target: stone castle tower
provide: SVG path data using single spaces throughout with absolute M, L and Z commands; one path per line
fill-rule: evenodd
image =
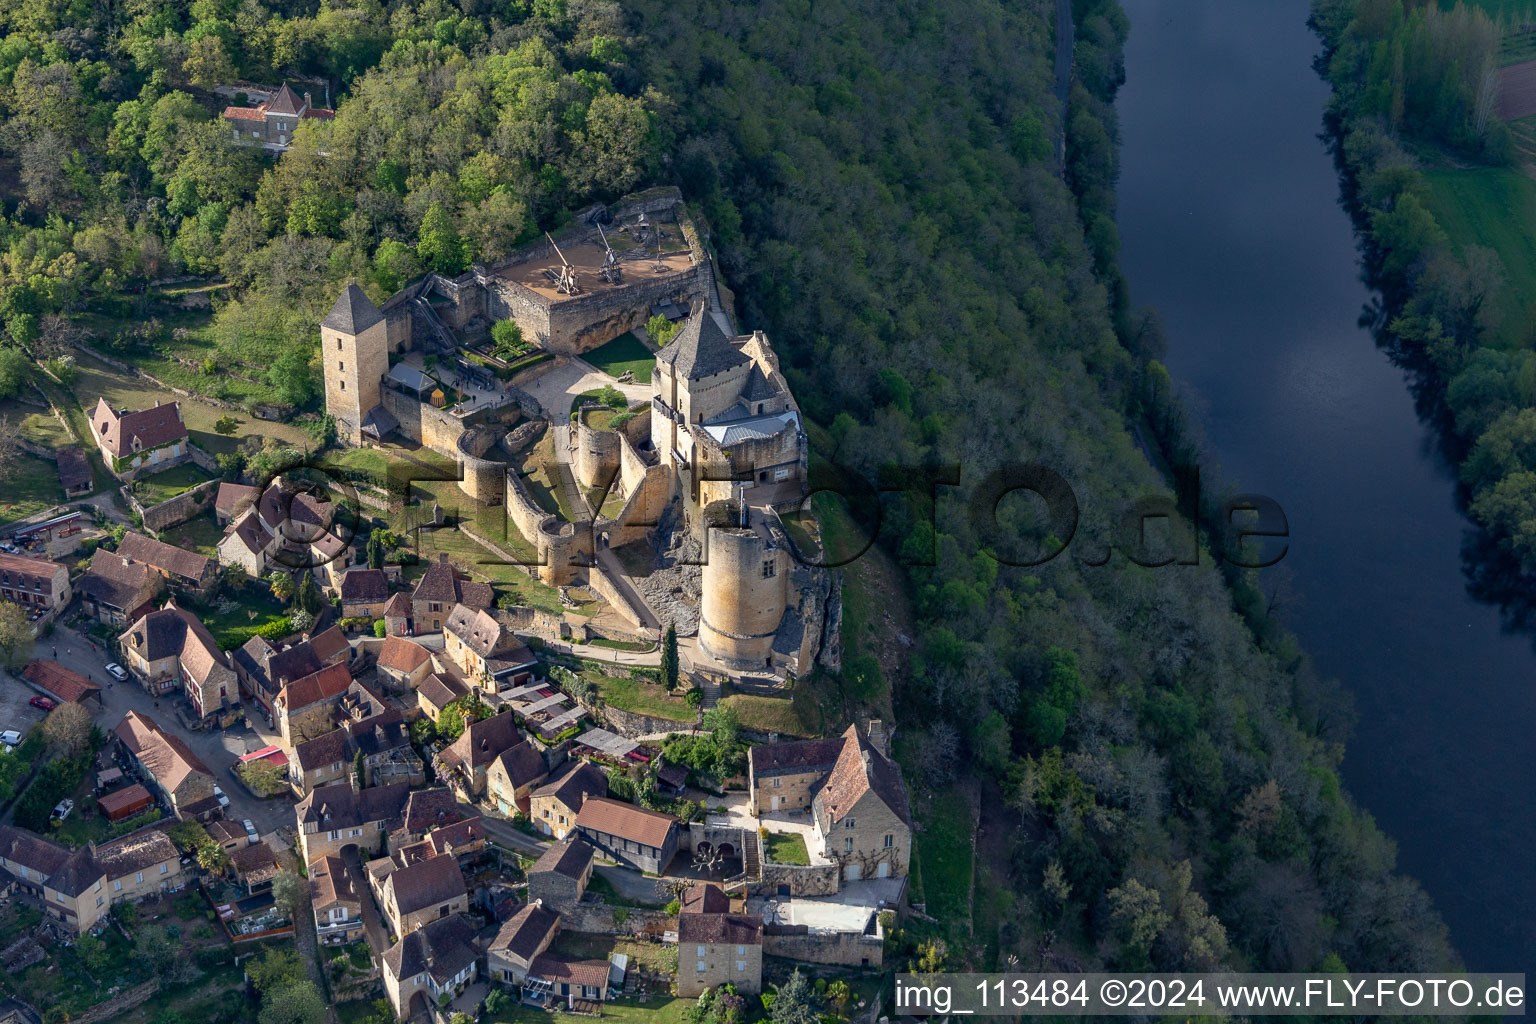
M 769 666 L 776 634 L 789 602 L 789 560 L 759 513 L 749 509 L 744 517 L 740 499 L 711 502 L 702 515 L 706 547 L 702 572 L 699 641 L 706 654 L 735 669 L 761 669 Z
M 361 429 L 370 412 L 379 406 L 381 382 L 389 369 L 387 328 L 383 314 L 355 283 L 348 285 L 320 326 L 322 343 L 326 411 L 336 419 L 338 435 L 344 442 L 356 444 L 361 440 Z

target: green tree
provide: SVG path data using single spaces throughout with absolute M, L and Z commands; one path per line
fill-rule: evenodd
M 374 255 L 374 275 L 384 293 L 395 293 L 423 273 L 423 264 L 409 246 L 395 239 L 385 239 L 379 243 Z
M 385 638 L 387 635 L 387 624 L 383 618 L 374 620 L 372 626 L 372 630 L 376 638 Z
M 13 397 L 20 392 L 27 377 L 29 364 L 22 352 L 12 347 L 0 347 L 0 399 Z
M 493 326 L 491 331 L 495 354 L 504 359 L 509 360 L 523 354 L 527 349 L 521 328 L 514 320 L 498 320 Z
M 429 208 L 421 223 L 416 253 L 428 268 L 449 277 L 454 277 L 463 272 L 468 264 L 463 243 L 453 222 L 451 214 L 439 203 L 434 203 Z
M 669 343 L 681 329 L 682 324 L 673 322 L 661 314 L 654 314 L 646 323 L 646 333 L 659 348 Z
M 309 569 L 303 569 L 300 574 L 299 581 L 294 593 L 294 600 L 297 608 L 314 615 L 319 613 L 322 603 L 322 599 L 312 573 Z
M 662 643 L 660 666 L 660 683 L 669 692 L 677 686 L 679 675 L 679 658 L 675 625 L 669 621 Z
M 0 602 L 0 658 L 8 668 L 23 664 L 30 659 L 34 641 L 31 626 L 21 605 L 8 601 Z
M 385 562 L 385 552 L 381 535 L 376 531 L 371 533 L 366 545 L 366 552 L 367 564 L 369 568 L 378 570 L 383 569 Z
M 308 895 L 307 884 L 303 878 L 295 872 L 283 870 L 274 878 L 272 888 L 274 903 L 290 920 L 297 920 L 301 908 Z
M 776 994 L 769 1012 L 769 1019 L 775 1024 L 820 1024 L 814 1003 L 811 985 L 806 977 L 797 966 L 783 985 L 776 986 Z
M 357 788 L 360 790 L 366 788 L 366 768 L 364 754 L 360 748 L 354 755 L 352 767 Z
M 285 603 L 292 599 L 295 593 L 295 586 L 292 574 L 288 572 L 275 570 L 267 576 L 274 596 L 280 601 Z
M 266 374 L 266 382 L 272 386 L 281 400 L 295 406 L 302 407 L 308 405 L 318 392 L 317 380 L 311 365 L 311 354 L 305 345 L 292 345 L 281 350 Z
M 239 426 L 238 420 L 232 415 L 228 414 L 223 414 L 215 421 L 214 428 L 217 433 L 227 436 L 235 433 Z

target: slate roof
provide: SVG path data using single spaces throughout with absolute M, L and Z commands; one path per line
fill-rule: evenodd
M 778 397 L 779 392 L 774 386 L 772 381 L 766 376 L 758 365 L 754 363 L 743 386 L 740 396 L 743 400 L 750 401 L 768 400 Z
M 532 793 L 531 797 L 553 797 L 569 809 L 579 810 L 589 796 L 606 797 L 608 790 L 607 776 L 602 772 L 585 761 L 572 761 Z
M 188 432 L 180 414 L 179 403 L 171 402 L 132 412 L 120 413 L 109 405 L 104 397 L 99 397 L 97 406 L 91 414 L 92 428 L 103 445 L 113 457 L 119 458 L 187 438 Z M 136 437 L 140 446 L 136 450 L 132 443 Z
M 212 777 L 212 773 L 179 736 L 164 731 L 148 716 L 136 711 L 128 711 L 113 730 L 116 737 L 166 791 L 173 791 L 192 774 L 199 773 Z
M 506 952 L 525 961 L 531 961 L 559 927 L 560 919 L 558 914 L 536 903 L 530 903 L 518 910 L 514 915 L 501 925 L 488 947 L 490 951 Z
M 66 848 L 31 832 L 11 825 L 0 826 L 0 856 L 15 864 L 27 867 L 47 878 L 61 868 L 70 855 L 70 851 Z
M 61 701 L 78 703 L 88 697 L 99 695 L 101 687 L 65 666 L 51 660 L 35 659 L 28 663 L 22 673 L 23 677 Z
M 431 922 L 405 936 L 383 954 L 385 966 L 396 979 L 408 978 L 426 972 L 441 986 L 475 961 L 477 954 L 472 945 L 476 929 L 463 914 L 455 914 Z
M 404 808 L 404 825 L 408 832 L 423 833 L 432 828 L 454 823 L 464 819 L 469 808 L 459 803 L 450 789 L 440 787 L 412 792 L 407 799 Z
M 299 744 L 294 748 L 295 758 L 301 770 L 307 772 L 323 768 L 347 760 L 347 751 L 348 731 L 343 729 L 335 729 L 318 737 Z
M 344 334 L 355 335 L 382 321 L 383 316 L 379 309 L 357 284 L 351 282 L 343 291 L 321 325 Z
M 82 450 L 76 447 L 70 446 L 58 449 L 55 454 L 59 477 L 62 486 L 67 492 L 93 486 L 94 481 L 88 459 Z
M 514 789 L 533 783 L 548 774 L 548 769 L 543 757 L 526 739 L 503 750 L 495 760 L 500 763 Z
M 842 736 L 843 748 L 829 777 L 816 798 L 817 804 L 826 809 L 831 822 L 835 823 L 847 815 L 865 793 L 872 791 L 905 823 L 910 824 L 907 796 L 898 770 L 894 764 L 868 742 L 854 724 Z
M 719 886 L 707 883 L 699 883 L 686 890 L 680 897 L 680 913 L 689 914 L 722 914 L 730 911 L 730 898 Z
M 99 551 L 93 556 L 91 567 L 78 581 L 75 588 L 77 593 L 127 612 L 132 612 L 157 596 L 162 586 L 162 577 L 147 565 L 126 559 L 112 552 Z
M 387 374 L 388 379 L 418 393 L 431 391 L 439 386 L 438 382 L 432 377 L 410 364 L 400 362 L 392 365 Z
M 462 734 L 441 752 L 440 757 L 445 763 L 469 771 L 487 766 L 504 752 L 523 740 L 512 714 L 505 712 L 467 725 Z
M 468 580 L 451 565 L 443 562 L 436 562 L 429 566 L 418 581 L 411 595 L 412 601 L 433 601 L 442 603 L 446 607 L 459 603 L 472 608 L 488 608 L 494 603 L 494 590 L 489 584 Z
M 235 537 L 243 547 L 251 553 L 258 554 L 263 553 L 272 542 L 273 536 L 254 509 L 247 509 L 227 530 L 225 538 Z
M 403 673 L 410 673 L 430 659 L 431 654 L 425 647 L 407 638 L 398 636 L 390 636 L 385 639 L 377 659 L 377 667 Z
M 382 439 L 399 428 L 399 423 L 395 416 L 381 405 L 370 409 L 362 420 L 361 429 L 363 433 Z
M 749 750 L 749 760 L 754 775 L 759 777 L 783 774 L 797 774 L 820 771 L 830 772 L 844 746 L 843 737 L 833 737 L 751 746 Z
M 347 727 L 353 742 L 365 758 L 410 745 L 408 730 L 399 711 L 392 708 Z
M 333 829 L 359 826 L 369 822 L 382 821 L 388 824 L 400 820 L 409 792 L 409 782 L 401 782 L 354 791 L 349 782 L 339 782 L 315 788 L 294 806 L 299 825 L 312 824 Z
M 686 380 L 696 380 L 716 374 L 750 361 L 748 357 L 728 338 L 707 310 L 702 307 L 691 314 L 676 336 L 657 356 L 658 362 L 669 364 L 675 374 Z
M 343 602 L 364 602 L 369 603 L 385 601 L 389 593 L 389 582 L 382 569 L 353 568 L 346 571 L 341 575 L 340 595 Z
M 209 558 L 195 552 L 163 543 L 136 532 L 128 531 L 117 547 L 116 555 L 143 563 L 160 572 L 181 577 L 196 583 L 201 581 L 208 569 Z
M 584 874 L 595 858 L 595 849 L 591 844 L 580 838 L 570 837 L 549 847 L 527 871 L 530 876 L 535 873 L 552 872 L 573 879 L 578 879 Z
M 709 945 L 762 945 L 763 921 L 758 917 L 725 913 L 691 913 L 679 916 L 678 937 L 680 945 L 698 944 Z
M 652 811 L 605 797 L 590 797 L 584 802 L 575 820 L 576 826 L 659 849 L 664 846 L 678 819 L 670 815 Z
M 435 905 L 449 902 L 466 894 L 467 886 L 462 872 L 455 858 L 434 856 L 399 868 L 390 875 L 390 883 L 393 887 L 395 904 L 401 914 L 405 915 Z

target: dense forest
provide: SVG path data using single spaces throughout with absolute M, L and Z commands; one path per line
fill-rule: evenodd
M 498 255 L 581 206 L 643 184 L 676 183 L 697 207 L 745 325 L 769 332 L 810 423 L 817 456 L 872 479 L 895 468 L 959 466 L 962 495 L 1000 465 L 1039 462 L 1070 482 L 1081 509 L 1071 549 L 1033 567 L 1029 552 L 1061 548 L 1056 524 L 1018 495 L 998 504 L 999 530 L 982 532 L 964 500 L 892 499 L 878 543 L 901 567 L 911 621 L 903 638 L 851 635 L 842 677 L 802 682 L 835 694 L 848 714 L 892 708 L 919 829 L 917 877 L 936 925 L 914 924 L 925 966 L 1080 965 L 1415 971 L 1454 963 L 1443 926 L 1419 886 L 1394 871 L 1395 847 L 1341 789 L 1337 772 L 1351 712 L 1265 612 L 1252 574 L 1218 564 L 1206 543 L 1199 564 L 1148 566 L 1117 552 L 1098 563 L 1130 503 L 1160 496 L 1193 449 L 1170 395 L 1155 318 L 1129 311 L 1115 260 L 1116 94 L 1128 22 L 1113 0 L 1074 0 L 1075 78 L 1064 112 L 1052 92 L 1053 4 L 1042 0 L 764 0 L 459 0 L 69 4 L 25 0 L 0 10 L 0 116 L 5 117 L 0 311 L 13 364 L 50 359 L 66 326 L 96 313 L 132 314 L 143 283 L 176 272 L 224 279 L 216 315 L 221 365 L 263 369 L 297 409 L 314 404 L 313 327 L 343 281 L 356 278 L 377 298 L 429 267 L 450 272 Z M 337 118 L 307 124 L 281 159 L 227 146 L 216 83 L 304 76 L 332 85 Z M 977 848 L 976 885 L 941 901 L 939 840 L 967 851 L 979 816 L 990 838 Z M 150 330 L 96 336 L 124 353 L 156 342 Z

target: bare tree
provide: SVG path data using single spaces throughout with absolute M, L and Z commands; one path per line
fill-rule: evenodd
M 66 758 L 72 758 L 87 749 L 90 744 L 92 721 L 90 714 L 78 703 L 64 703 L 55 708 L 42 723 L 43 733 L 52 751 Z

